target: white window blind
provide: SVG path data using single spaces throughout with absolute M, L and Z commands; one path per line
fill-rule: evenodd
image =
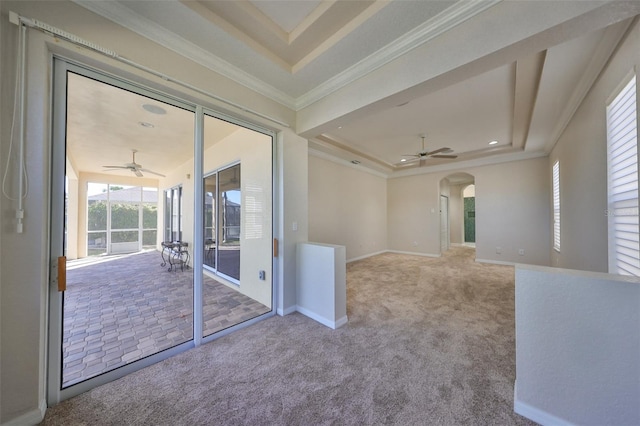
M 553 246 L 555 250 L 560 251 L 560 168 L 559 161 L 556 161 L 553 166 L 552 176 L 553 184 Z
M 609 249 L 609 273 L 640 276 L 640 247 L 638 211 L 638 170 L 637 137 L 636 79 L 634 75 L 607 108 L 607 152 L 608 174 L 608 213 Z

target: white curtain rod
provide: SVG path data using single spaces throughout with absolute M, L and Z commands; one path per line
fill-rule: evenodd
M 93 51 L 104 55 L 165 80 L 179 85 L 183 87 L 221 102 L 227 105 L 277 124 L 281 126 L 289 128 L 289 124 L 256 111 L 231 101 L 198 88 L 192 85 L 159 72 L 121 56 L 114 51 L 107 49 L 67 32 L 35 19 L 24 17 L 14 12 L 9 12 L 9 21 L 19 26 L 24 25 L 30 27 L 60 38 Z

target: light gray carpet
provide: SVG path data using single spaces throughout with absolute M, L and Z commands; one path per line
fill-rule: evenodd
M 43 425 L 350 425 L 376 424 L 425 425 L 493 424 L 497 425 L 530 424 L 527 420 L 513 413 L 513 385 L 515 378 L 514 308 L 514 270 L 510 267 L 473 263 L 474 249 L 455 248 L 439 259 L 393 254 L 383 254 L 348 265 L 348 324 L 337 330 L 331 330 L 299 314 L 272 318 L 182 354 L 66 401 L 48 410 Z

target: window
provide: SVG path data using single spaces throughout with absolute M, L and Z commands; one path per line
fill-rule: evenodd
M 165 190 L 165 226 L 164 241 L 181 241 L 182 237 L 182 187 L 181 185 Z
M 560 168 L 559 161 L 556 161 L 553 166 L 552 176 L 553 182 L 553 247 L 556 251 L 560 252 Z
M 240 240 L 242 203 L 241 198 L 241 164 L 237 164 L 213 173 L 204 178 L 204 210 L 205 248 L 204 265 L 211 271 L 222 275 L 234 282 L 239 283 L 240 277 L 240 255 L 241 251 Z
M 640 276 L 640 250 L 638 208 L 638 175 L 636 80 L 635 74 L 616 96 L 607 108 L 607 155 L 608 177 L 608 198 L 609 268 L 609 273 Z

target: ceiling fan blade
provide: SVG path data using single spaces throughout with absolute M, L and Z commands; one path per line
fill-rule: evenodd
M 166 177 L 165 175 L 158 173 L 148 169 L 142 168 L 138 169 L 143 172 L 153 174 L 162 177 Z
M 144 176 L 139 169 L 133 169 L 132 172 L 138 177 L 142 177 Z
M 127 169 L 130 167 L 124 166 L 107 165 L 101 166 L 105 168 L 116 169 Z
M 433 155 L 430 157 L 435 158 L 440 158 L 453 159 L 457 158 L 457 155 Z
M 446 147 L 443 147 L 436 150 L 429 152 L 429 155 L 436 154 L 443 152 L 449 152 L 451 151 L 450 148 Z

